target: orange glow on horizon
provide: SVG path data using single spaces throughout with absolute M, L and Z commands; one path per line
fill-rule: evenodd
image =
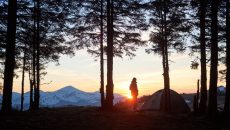
M 132 99 L 133 98 L 131 94 L 129 94 L 125 96 L 129 99 Z

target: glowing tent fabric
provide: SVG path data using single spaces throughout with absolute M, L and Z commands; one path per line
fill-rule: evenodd
M 190 112 L 190 109 L 183 98 L 182 97 L 181 95 L 180 95 L 176 92 L 172 90 L 170 90 L 170 94 L 171 108 L 171 112 L 174 113 L 186 113 Z M 164 93 L 163 89 L 160 90 L 151 95 L 151 97 L 146 101 L 145 101 L 143 105 L 138 108 L 141 110 L 160 110 L 160 106 L 162 98 L 162 97 L 164 94 Z

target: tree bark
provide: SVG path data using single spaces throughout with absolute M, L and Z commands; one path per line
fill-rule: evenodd
M 17 0 L 9 0 L 8 3 L 8 14 L 7 33 L 7 40 L 5 58 L 5 62 L 4 77 L 4 81 L 3 96 L 2 107 L 2 111 L 11 111 L 12 109 L 11 102 L 12 104 L 12 95 L 13 79 L 14 75 L 15 59 L 15 51 L 16 27 L 16 23 L 17 5 Z
M 209 94 L 209 98 L 208 111 L 210 116 L 212 116 L 216 115 L 217 111 L 217 90 L 218 72 L 218 23 L 218 19 L 217 14 L 218 12 L 219 0 L 212 0 L 211 3 L 211 60 L 210 75 L 210 79 Z
M 33 20 L 33 36 L 32 51 L 33 51 L 32 54 L 33 52 L 32 57 L 32 72 L 31 87 L 31 96 L 33 96 L 31 102 L 33 104 L 30 104 L 30 109 L 35 109 L 35 99 L 36 95 L 35 97 L 36 93 L 36 42 L 37 38 L 36 37 L 36 4 L 35 0 L 34 1 L 34 5 Z
M 36 17 L 37 15 L 36 24 L 37 25 L 36 32 L 36 48 L 37 52 L 36 59 L 36 69 L 37 75 L 36 73 L 37 78 L 36 76 L 37 81 L 35 92 L 35 109 L 39 109 L 40 93 L 40 1 L 38 0 L 36 0 L 37 6 Z
M 22 76 L 21 89 L 21 106 L 20 110 L 23 111 L 24 97 L 24 80 L 25 76 L 23 75 L 25 75 L 25 71 L 26 57 L 26 43 L 25 46 L 24 50 L 23 63 L 22 72 Z
M 170 112 L 171 108 L 170 110 L 171 103 L 170 98 L 170 85 L 169 70 L 168 57 L 168 53 L 167 40 L 164 42 L 166 43 L 165 46 L 165 66 L 164 77 L 164 81 L 165 85 L 164 83 L 165 98 L 165 110 L 166 112 Z
M 32 110 L 33 108 L 33 103 L 34 105 L 33 101 L 34 103 L 33 98 L 34 97 L 33 94 L 34 94 L 33 91 L 34 91 L 33 88 L 33 80 L 31 78 L 31 72 L 30 71 L 32 70 L 29 70 L 29 76 L 30 90 L 30 105 L 29 109 Z
M 200 81 L 198 79 L 197 83 L 197 87 L 196 100 L 195 98 L 196 102 L 196 111 L 194 112 L 198 112 L 199 106 L 199 99 L 200 95 L 199 97 L 200 91 Z
M 201 58 L 200 60 L 201 64 L 201 94 L 199 106 L 199 112 L 204 114 L 207 108 L 207 78 L 206 61 L 206 46 L 205 41 L 206 43 L 205 36 L 205 22 L 206 8 L 206 4 L 207 4 L 206 0 L 200 0 L 200 5 L 199 10 L 200 16 L 199 14 L 200 20 L 200 52 L 201 50 L 200 54 Z
M 230 17 L 229 15 L 230 11 L 229 13 L 230 5 L 230 1 L 228 0 L 227 0 L 226 7 L 226 47 L 227 45 L 226 50 L 226 65 L 227 69 L 226 76 L 226 90 L 225 99 L 224 112 L 227 113 L 229 112 L 230 98 Z
M 170 112 L 170 108 L 171 104 L 170 99 L 170 85 L 169 70 L 169 65 L 168 60 L 169 62 L 168 55 L 168 46 L 167 31 L 167 10 L 166 12 L 167 5 L 166 1 L 164 1 L 163 18 L 164 24 L 163 29 L 164 27 L 164 40 L 163 45 L 164 51 L 163 55 L 165 56 L 164 60 L 165 58 L 164 74 L 164 84 L 165 106 L 164 110 L 167 112 Z
M 164 24 L 163 20 L 164 18 L 163 11 L 161 11 L 160 16 L 161 20 L 162 18 L 161 23 L 161 31 L 162 41 L 161 45 L 162 43 L 161 48 L 162 61 L 163 73 L 163 79 L 165 76 L 165 70 L 166 72 L 165 65 L 165 54 L 164 41 L 163 41 L 165 33 L 164 35 Z M 166 106 L 165 108 L 166 104 L 166 94 L 165 96 L 166 90 L 166 86 L 165 88 L 166 84 L 166 80 L 164 80 L 164 95 L 162 95 L 160 105 L 161 108 L 159 109 L 162 111 L 166 111 Z
M 111 110 L 113 107 L 113 87 L 114 89 L 113 80 L 113 0 L 107 0 L 107 78 L 106 95 L 106 102 L 107 108 Z
M 167 111 L 167 107 L 166 107 L 168 103 L 167 102 L 167 93 L 166 95 L 167 92 L 166 87 L 167 89 L 166 85 L 167 87 L 166 83 L 167 85 L 165 78 L 166 69 L 165 64 L 166 64 L 165 61 L 166 61 L 165 58 L 165 50 L 163 45 L 162 47 L 162 61 L 163 71 L 164 85 L 164 91 L 163 89 L 164 93 L 163 96 L 161 98 L 161 102 L 160 107 L 161 105 L 161 111 Z M 162 29 L 163 31 L 163 27 L 162 25 Z
M 103 2 L 105 1 L 101 0 L 101 10 L 100 21 L 101 19 L 100 24 L 100 28 L 101 32 L 100 37 L 100 69 L 101 75 L 100 74 L 101 78 L 100 76 L 101 80 L 100 90 L 101 96 L 101 107 L 104 108 L 104 59 L 103 55 L 104 57 L 103 38 Z

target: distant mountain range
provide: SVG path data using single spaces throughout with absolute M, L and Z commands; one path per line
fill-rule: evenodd
M 94 92 L 85 92 L 78 89 L 72 86 L 66 86 L 56 91 L 50 92 L 48 92 L 40 91 L 40 107 L 48 107 L 52 108 L 55 107 L 74 106 L 100 106 L 100 94 L 98 91 Z M 21 95 L 20 93 L 13 92 L 12 97 L 12 104 L 13 108 L 20 109 Z M 30 96 L 29 92 L 26 92 L 24 96 L 24 110 L 30 109 L 29 108 L 29 96 Z M 114 104 L 120 101 L 127 99 L 126 97 L 119 94 L 114 94 Z M 223 86 L 219 86 L 217 89 L 218 96 L 219 95 L 224 95 L 226 90 L 227 89 Z M 0 107 L 1 109 L 2 96 L 1 94 L 0 97 Z
M 100 106 L 100 94 L 97 90 L 97 92 L 85 92 L 78 89 L 72 86 L 67 86 L 65 87 L 53 92 L 48 92 L 40 91 L 40 107 L 54 107 L 73 106 Z M 21 95 L 20 93 L 13 92 L 12 101 L 12 106 L 17 109 L 20 109 Z M 26 111 L 29 107 L 29 97 L 30 95 L 28 91 L 24 96 L 24 108 Z M 127 98 L 119 94 L 114 94 L 114 103 L 116 103 L 118 102 L 126 99 Z M 2 100 L 2 96 L 0 96 L 0 103 Z

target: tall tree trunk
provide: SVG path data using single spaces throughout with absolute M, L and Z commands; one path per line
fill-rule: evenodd
M 210 75 L 210 79 L 209 94 L 209 98 L 208 111 L 211 116 L 215 115 L 217 112 L 217 90 L 218 72 L 218 18 L 217 16 L 218 12 L 219 0 L 212 0 L 211 3 L 211 60 Z
M 112 109 L 113 107 L 113 87 L 114 89 L 113 80 L 113 0 L 107 0 L 107 78 L 106 95 L 106 104 L 108 109 Z
M 165 72 L 164 76 L 165 84 L 165 96 L 166 94 L 165 101 L 166 105 L 165 108 L 166 112 L 170 112 L 171 108 L 170 93 L 170 84 L 169 69 L 169 65 L 168 60 L 169 62 L 168 55 L 168 47 L 167 42 L 167 38 L 166 36 L 165 43 Z
M 36 23 L 37 27 L 36 32 L 36 48 L 37 52 L 36 59 L 36 69 L 37 75 L 36 73 L 37 79 L 35 93 L 35 109 L 38 109 L 39 108 L 40 94 L 40 35 L 39 37 L 40 33 L 40 1 L 38 0 L 36 0 L 37 6 L 36 17 L 37 15 Z
M 201 94 L 199 108 L 199 112 L 204 114 L 207 108 L 207 78 L 206 61 L 206 46 L 205 41 L 206 43 L 205 36 L 205 23 L 206 7 L 207 1 L 205 0 L 200 0 L 200 5 L 199 10 L 200 16 L 199 14 L 200 24 L 200 46 L 201 66 Z
M 199 97 L 200 93 L 200 81 L 198 79 L 197 83 L 197 87 L 196 100 L 195 98 L 196 102 L 196 111 L 194 112 L 198 112 L 199 106 L 199 101 L 200 95 Z
M 22 76 L 21 89 L 21 106 L 20 110 L 23 111 L 24 97 L 24 80 L 25 76 L 23 75 L 25 75 L 25 71 L 26 57 L 26 43 L 25 46 L 24 50 L 23 63 L 22 72 Z
M 166 71 L 165 64 L 166 66 L 165 59 L 166 59 L 165 56 L 165 50 L 163 45 L 161 49 L 162 49 L 162 61 L 163 71 L 164 85 L 164 91 L 163 89 L 164 93 L 163 91 L 164 94 L 161 98 L 161 104 L 160 102 L 161 110 L 162 111 L 167 111 L 167 106 L 166 108 L 167 104 L 167 96 L 166 92 L 167 94 L 166 86 L 167 82 L 166 84 L 165 75 Z M 162 25 L 162 29 L 163 31 L 163 27 Z M 163 32 L 162 34 L 164 35 Z
M 166 76 L 164 76 L 165 74 L 165 69 L 166 71 L 165 66 L 165 52 L 164 43 L 162 43 L 161 49 L 162 61 L 163 74 L 163 78 Z M 160 105 L 160 110 L 162 111 L 166 111 L 166 106 L 165 108 L 166 104 L 166 95 L 164 95 L 166 94 L 162 95 Z M 163 18 L 164 14 L 163 16 L 163 11 L 161 11 L 160 16 L 161 20 L 162 18 L 161 23 L 161 30 L 162 42 L 163 42 L 164 36 L 165 35 L 164 32 L 164 21 L 163 23 L 164 16 Z M 165 88 L 166 84 L 166 80 L 164 80 L 164 93 L 166 93 Z
M 170 99 L 170 86 L 169 69 L 169 65 L 168 60 L 169 62 L 168 55 L 168 48 L 167 31 L 167 1 L 164 0 L 163 7 L 163 18 L 164 24 L 163 28 L 164 32 L 164 38 L 163 38 L 164 40 L 163 45 L 164 43 L 163 48 L 164 52 L 163 54 L 165 58 L 163 59 L 165 60 L 164 65 L 164 76 L 163 74 L 164 78 L 164 88 L 165 102 L 165 106 L 164 111 L 169 112 L 170 112 L 170 108 L 171 104 Z
M 4 80 L 3 96 L 2 107 L 2 111 L 11 111 L 12 109 L 11 105 L 12 95 L 13 79 L 14 75 L 15 59 L 15 51 L 16 27 L 16 23 L 17 5 L 17 0 L 8 0 L 8 12 L 7 35 L 7 41 L 6 48 L 5 61 Z
M 33 108 L 33 101 L 34 103 L 33 98 L 34 97 L 33 94 L 34 94 L 33 91 L 33 80 L 31 78 L 31 70 L 29 70 L 29 77 L 30 91 L 30 105 L 29 109 L 32 110 Z
M 168 57 L 166 53 L 168 53 L 168 52 L 164 46 L 163 49 L 164 47 L 162 54 L 163 52 L 162 57 L 163 70 L 164 86 L 164 94 L 161 100 L 161 110 L 165 112 L 170 112 L 171 108 L 170 110 L 171 106 L 170 95 L 170 87 L 169 72 Z
M 200 93 L 200 80 L 198 78 L 197 83 L 197 94 L 196 92 L 197 98 L 197 103 L 198 103 L 200 96 L 199 97 Z M 199 104 L 197 104 L 197 109 L 199 106 Z
M 100 74 L 101 78 L 100 76 L 101 80 L 100 90 L 101 96 L 101 107 L 104 108 L 104 59 L 103 55 L 104 57 L 103 38 L 103 2 L 105 1 L 101 0 L 101 8 L 100 21 L 101 19 L 100 24 L 100 28 L 101 32 L 100 37 L 100 69 L 101 75 Z
M 170 82 L 169 73 L 168 54 L 168 46 L 167 42 L 166 29 L 166 24 L 164 28 L 165 29 L 164 42 L 164 61 L 165 59 L 164 64 L 164 76 L 163 74 L 164 78 L 164 88 L 165 102 L 165 106 L 164 111 L 166 112 L 170 112 L 171 101 L 170 100 Z
M 35 103 L 36 86 L 36 38 L 37 40 L 36 35 L 36 4 L 35 0 L 34 1 L 34 5 L 33 20 L 34 20 L 33 23 L 34 21 L 33 26 L 33 36 L 32 51 L 33 51 L 32 58 L 32 77 L 33 79 L 31 81 L 32 86 L 31 87 L 31 95 L 33 96 L 31 102 L 32 100 L 31 104 L 32 103 L 30 107 L 30 109 L 34 109 Z
M 199 102 L 199 92 L 200 94 L 199 89 L 200 91 L 199 85 L 200 81 L 198 79 L 197 84 L 197 92 L 195 96 L 194 94 L 193 105 L 193 112 L 196 113 L 198 112 L 199 105 L 198 100 Z
M 226 65 L 227 69 L 226 76 L 226 90 L 225 99 L 224 112 L 227 113 L 229 112 L 230 96 L 230 16 L 229 12 L 230 14 L 229 8 L 230 10 L 230 0 L 227 0 L 226 7 L 226 47 L 227 45 L 226 49 L 227 47 L 226 52 Z

